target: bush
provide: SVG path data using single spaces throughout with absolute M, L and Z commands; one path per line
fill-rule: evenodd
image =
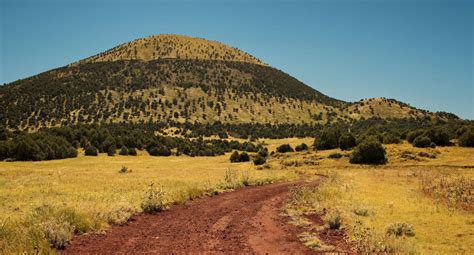
M 301 144 L 296 146 L 295 149 L 298 153 L 300 151 L 308 150 L 308 145 L 304 143 Z
M 97 156 L 98 154 L 97 148 L 91 145 L 89 146 L 85 149 L 85 155 L 88 156 Z
M 119 173 L 131 173 L 132 171 L 132 170 L 125 166 L 122 166 L 120 170 L 119 169 Z
M 238 151 L 234 151 L 231 155 L 230 157 L 230 161 L 231 163 L 235 163 L 240 162 L 240 156 Z
M 46 158 L 45 154 L 38 145 L 36 141 L 35 141 L 29 137 L 28 137 L 18 139 L 19 141 L 13 143 L 17 145 L 16 146 L 13 150 L 14 150 L 13 156 L 16 160 L 23 161 L 37 161 L 42 160 Z
M 465 147 L 474 147 L 474 128 L 473 128 L 464 132 L 459 138 L 459 145 Z
M 356 146 L 356 141 L 355 137 L 351 134 L 350 133 L 346 133 L 346 134 L 341 135 L 339 139 L 339 148 L 342 150 L 347 150 L 352 148 Z
M 388 133 L 386 133 L 385 135 L 384 133 L 383 140 L 383 144 L 399 144 L 401 142 L 399 138 L 399 137 L 396 136 L 392 134 Z
M 278 146 L 276 150 L 278 151 L 276 152 L 283 153 L 290 152 L 294 152 L 294 149 L 288 144 L 285 144 Z
M 40 225 L 44 236 L 51 246 L 52 247 L 58 249 L 62 249 L 66 247 L 69 243 L 72 238 L 74 227 L 70 225 L 68 221 L 62 221 L 58 219 L 52 219 L 45 222 Z
M 137 152 L 135 148 L 129 148 L 128 151 L 128 155 L 133 156 L 137 156 Z
M 426 136 L 422 135 L 416 137 L 413 142 L 413 146 L 415 147 L 422 148 L 426 148 L 431 146 L 432 142 L 430 138 Z
M 337 212 L 332 212 L 325 216 L 325 220 L 328 222 L 329 228 L 335 230 L 335 229 L 339 229 L 342 223 L 342 219 L 340 213 L 336 211 Z
M 264 158 L 266 158 L 268 155 L 268 149 L 266 148 L 262 148 L 264 149 L 259 150 L 258 155 L 259 155 Z
M 110 156 L 114 156 L 116 152 L 115 153 L 116 148 L 112 146 L 113 147 L 109 147 L 107 151 L 107 155 Z
M 393 224 L 389 224 L 386 228 L 386 235 L 389 236 L 401 237 L 404 236 L 411 237 L 415 236 L 415 234 L 413 226 L 407 223 L 391 223 Z
M 239 157 L 240 158 L 239 161 L 242 162 L 246 162 L 250 161 L 250 157 L 249 157 L 248 153 L 244 152 L 242 152 Z
M 8 143 L 4 141 L 0 141 L 0 161 L 1 161 L 9 157 L 10 155 L 10 147 L 9 143 Z
M 406 139 L 409 143 L 413 143 L 413 142 L 416 138 L 424 133 L 424 130 L 414 130 L 416 131 L 411 131 L 407 133 L 406 138 Z
M 320 137 L 315 139 L 314 145 L 316 149 L 320 150 L 324 150 L 333 149 L 339 147 L 340 130 L 333 128 L 329 129 L 324 129 Z
M 141 204 L 142 209 L 145 213 L 149 213 L 160 212 L 166 209 L 166 206 L 164 200 L 164 195 L 165 195 L 164 191 L 160 188 L 156 188 L 154 187 L 154 183 L 151 183 L 146 193 L 146 195 Z
M 255 165 L 263 165 L 266 161 L 267 160 L 263 157 L 259 155 L 257 155 L 253 161 Z
M 450 137 L 448 132 L 446 129 L 439 127 L 437 128 L 433 128 L 425 132 L 425 135 L 429 137 L 431 141 L 437 145 L 438 146 L 446 146 L 450 145 Z
M 122 146 L 120 151 L 119 154 L 119 155 L 126 156 L 128 155 L 128 148 L 126 146 Z
M 361 164 L 383 164 L 387 163 L 386 152 L 384 148 L 380 142 L 376 137 L 368 137 L 359 144 L 355 149 L 351 155 L 350 159 L 350 163 Z
M 337 159 L 342 158 L 343 155 L 339 153 L 333 153 L 329 155 L 328 158 Z
M 230 159 L 231 163 L 246 162 L 250 161 L 250 157 L 249 157 L 248 153 L 244 152 L 243 151 L 240 155 L 238 151 L 235 151 L 231 154 Z
M 148 149 L 149 155 L 154 156 L 171 156 L 171 150 L 164 146 L 153 146 L 149 148 Z

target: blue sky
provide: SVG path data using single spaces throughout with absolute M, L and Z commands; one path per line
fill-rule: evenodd
M 154 34 L 168 33 L 185 34 L 220 41 L 248 52 L 273 66 L 286 72 L 325 94 L 345 101 L 356 101 L 362 98 L 377 97 L 394 98 L 423 109 L 452 112 L 464 118 L 474 119 L 473 50 L 474 2 L 470 0 L 389 0 L 277 1 L 229 1 L 167 1 L 55 0 L 0 0 L 0 85 L 58 67 L 95 54 L 127 41 Z

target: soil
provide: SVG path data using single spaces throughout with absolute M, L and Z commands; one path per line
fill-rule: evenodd
M 155 214 L 139 214 L 134 216 L 125 224 L 111 227 L 108 231 L 102 234 L 98 233 L 89 234 L 75 237 L 67 248 L 61 253 L 68 254 L 191 254 L 315 254 L 318 253 L 306 247 L 297 239 L 302 230 L 295 226 L 288 224 L 289 218 L 281 214 L 281 208 L 288 195 L 289 187 L 296 185 L 304 185 L 301 181 L 293 183 L 280 183 L 254 187 L 249 187 L 211 197 L 206 197 L 194 200 L 181 205 L 172 206 L 169 210 Z M 345 240 L 343 232 L 331 233 L 325 240 L 330 245 L 335 246 L 338 252 L 350 253 L 350 247 Z M 314 222 L 321 222 L 317 215 L 312 218 Z

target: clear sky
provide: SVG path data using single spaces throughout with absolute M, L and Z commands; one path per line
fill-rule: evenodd
M 464 118 L 474 119 L 473 50 L 474 5 L 473 0 L 368 0 L 287 1 L 227 0 L 204 1 L 86 0 L 0 0 L 0 84 L 7 83 L 76 61 L 103 51 L 122 43 L 148 35 L 166 33 L 184 34 L 219 41 L 239 48 L 286 72 L 329 96 L 348 101 L 357 101 L 362 98 L 377 97 L 394 98 L 423 109 L 452 112 Z

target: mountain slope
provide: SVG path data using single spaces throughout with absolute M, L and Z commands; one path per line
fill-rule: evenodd
M 0 104 L 5 107 L 0 108 L 0 124 L 23 129 L 34 130 L 45 127 L 73 124 L 167 122 L 189 122 L 210 123 L 218 121 L 226 123 L 324 123 L 374 117 L 387 118 L 441 118 L 434 114 L 413 108 L 394 100 L 375 99 L 352 103 L 348 103 L 326 96 L 285 73 L 266 65 L 261 61 L 237 49 L 218 43 L 190 37 L 170 35 L 159 35 L 145 38 L 121 45 L 105 52 L 78 62 L 0 87 Z
M 120 45 L 100 54 L 87 58 L 74 64 L 78 64 L 96 62 L 108 62 L 122 60 L 138 60 L 147 61 L 163 59 L 177 59 L 200 60 L 216 60 L 244 62 L 254 64 L 265 65 L 262 61 L 238 49 L 226 45 L 219 42 L 211 41 L 203 39 L 179 35 L 174 35 L 164 34 L 151 36 L 139 39 Z

